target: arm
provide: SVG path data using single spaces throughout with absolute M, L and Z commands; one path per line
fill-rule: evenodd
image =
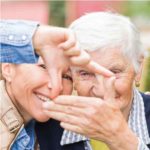
M 81 52 L 76 46 L 76 40 L 74 34 L 71 30 L 65 28 L 49 26 L 47 25 L 39 25 L 37 22 L 20 20 L 2 20 L 0 23 L 0 34 L 1 40 L 0 42 L 1 46 L 0 51 L 0 62 L 6 62 L 19 64 L 22 63 L 36 63 L 38 58 L 38 56 L 40 56 L 46 61 L 48 60 L 47 59 L 46 55 L 50 56 L 51 54 L 51 49 L 53 49 L 58 50 L 63 49 L 66 56 L 70 57 L 70 59 L 73 64 L 82 65 L 87 64 L 90 60 L 90 58 L 88 54 L 83 51 Z M 74 58 L 74 55 L 75 56 L 82 56 L 79 58 L 80 57 Z
M 2 20 L 0 23 L 0 38 L 1 36 L 0 45 L 1 43 L 0 52 L 0 62 L 6 62 L 19 64 L 22 63 L 34 63 L 36 62 L 38 57 L 37 56 L 34 51 L 34 49 L 32 45 L 32 38 L 34 33 L 37 28 L 38 24 L 37 22 L 26 21 L 8 20 Z

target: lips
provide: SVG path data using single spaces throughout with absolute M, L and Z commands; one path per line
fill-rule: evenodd
M 47 97 L 40 94 L 36 94 L 38 98 L 44 102 L 49 101 L 50 101 L 52 100 Z

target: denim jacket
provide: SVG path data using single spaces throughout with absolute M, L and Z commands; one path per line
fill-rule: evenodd
M 33 120 L 32 120 L 22 129 L 17 137 L 11 147 L 11 150 L 34 150 L 35 148 L 35 138 L 34 125 L 35 121 Z
M 4 20 L 0 21 L 0 62 L 6 62 L 18 64 L 23 63 L 33 63 L 37 62 L 38 56 L 35 54 L 34 49 L 32 43 L 32 38 L 34 33 L 37 28 L 38 24 L 37 22 L 20 20 Z

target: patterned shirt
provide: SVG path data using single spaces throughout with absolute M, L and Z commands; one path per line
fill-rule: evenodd
M 139 139 L 139 141 L 138 150 L 149 150 L 149 149 L 146 145 L 150 144 L 150 136 L 148 132 L 148 129 L 145 116 L 145 111 L 143 99 L 141 95 L 138 91 L 139 90 L 134 89 L 134 97 L 132 107 L 130 113 L 128 122 L 129 126 L 135 134 L 136 134 Z
M 33 120 L 29 122 L 25 128 L 23 128 L 19 134 L 11 147 L 11 150 L 34 150 L 35 142 L 35 136 L 34 127 L 35 121 Z

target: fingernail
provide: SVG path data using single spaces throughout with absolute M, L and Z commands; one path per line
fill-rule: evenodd
M 49 109 L 49 108 L 52 104 L 52 102 L 44 102 L 43 104 L 43 108 L 48 109 Z

